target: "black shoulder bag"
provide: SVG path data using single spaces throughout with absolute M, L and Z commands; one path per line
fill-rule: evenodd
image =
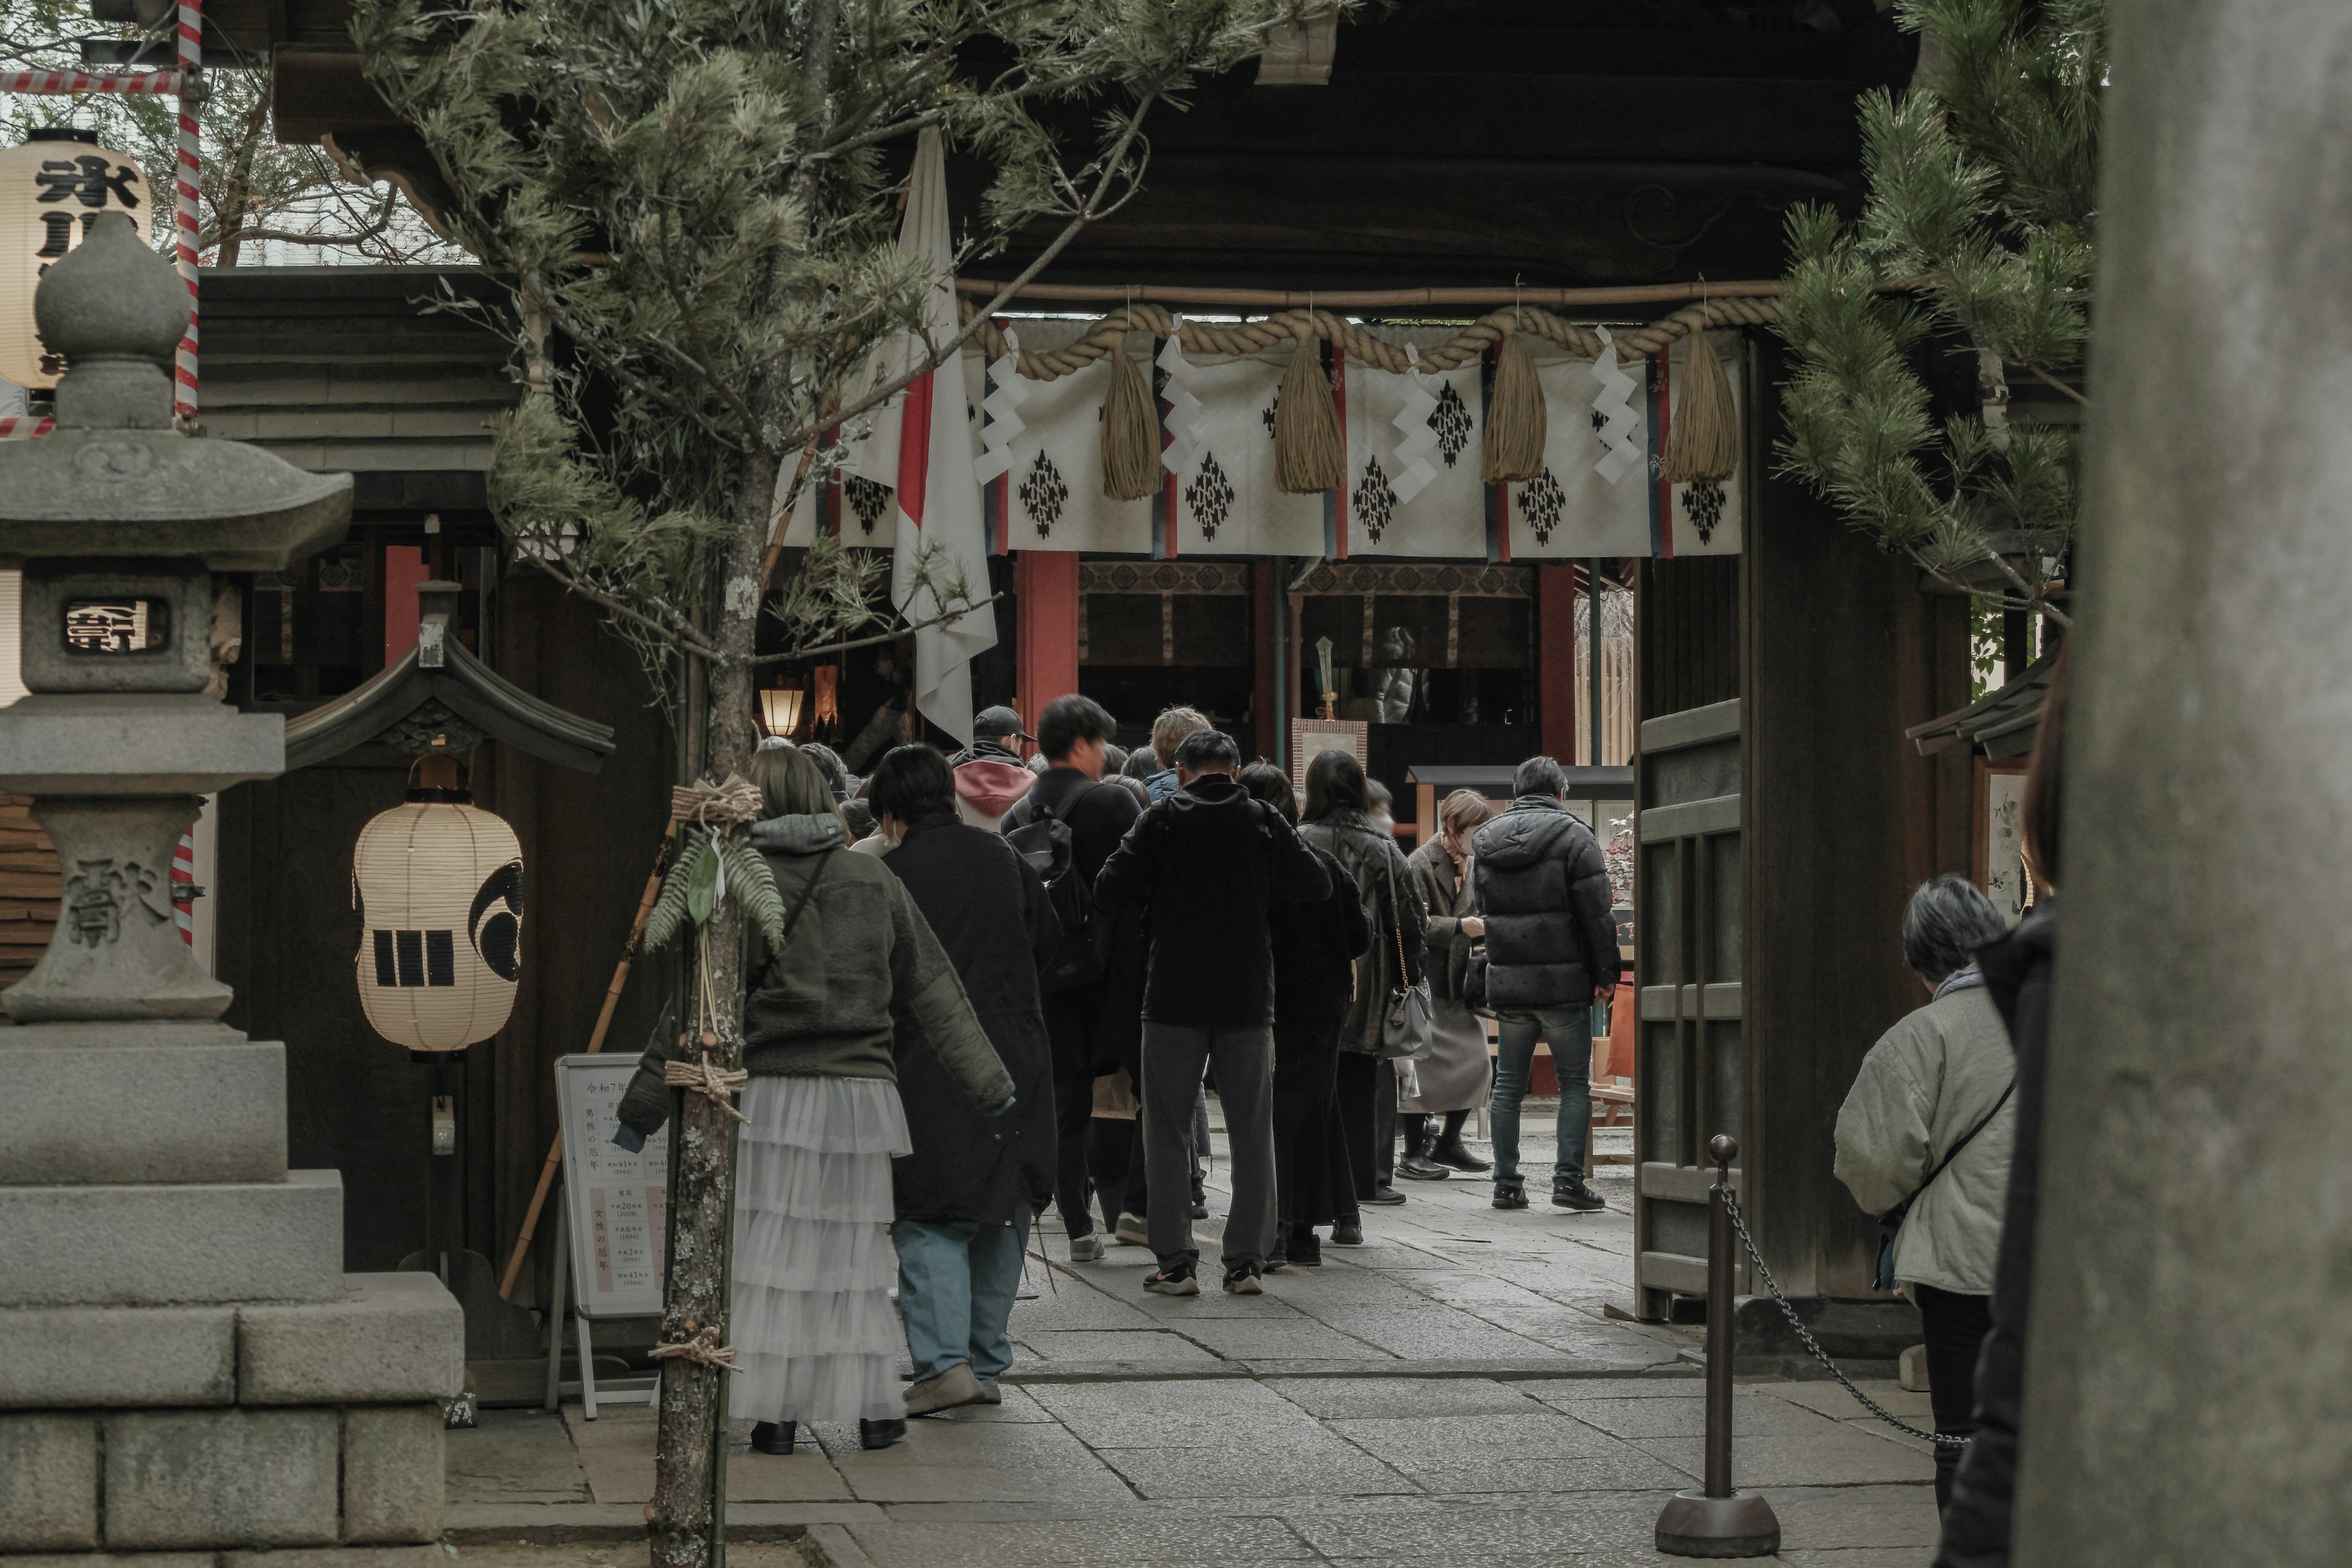
M 1906 1198 L 1877 1218 L 1880 1241 L 1874 1288 L 1881 1291 L 1892 1291 L 1895 1287 L 1894 1258 L 1895 1240 L 1912 1205 L 1996 1116 L 2012 1094 L 2016 1082 L 2013 1076 L 1990 1111 L 1957 1141 L 1926 1177 Z
M 762 974 L 779 961 L 833 856 L 845 851 L 837 847 L 821 853 L 808 880 L 792 906 L 781 933 L 781 940 L 768 954 L 766 963 L 761 966 Z

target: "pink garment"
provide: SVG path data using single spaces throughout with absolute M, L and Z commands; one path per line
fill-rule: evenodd
M 976 758 L 955 766 L 953 773 L 960 813 L 966 823 L 993 830 L 998 827 L 1003 816 L 1028 793 L 1037 777 L 1018 763 Z

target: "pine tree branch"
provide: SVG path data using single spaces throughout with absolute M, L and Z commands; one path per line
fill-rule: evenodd
M 559 566 L 538 550 L 518 552 L 522 559 L 571 591 L 614 615 L 639 626 L 693 657 L 712 663 L 722 662 L 722 656 L 689 626 L 670 626 L 639 610 L 614 595 L 593 585 L 578 574 Z
M 999 601 L 1005 595 L 1000 594 L 974 601 L 967 601 L 961 607 L 948 610 L 933 617 L 855 640 L 824 642 L 779 653 L 757 656 L 743 662 L 757 667 L 803 660 L 834 653 L 893 642 L 935 626 L 950 624 Z
M 2055 376 L 2032 360 L 2010 361 L 2026 370 L 2039 380 L 2072 399 L 2079 405 L 2086 409 L 2092 405 L 2086 395 Z

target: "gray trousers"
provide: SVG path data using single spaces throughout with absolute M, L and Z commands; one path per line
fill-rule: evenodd
M 1194 1255 L 1190 1205 L 1192 1104 L 1206 1066 L 1213 1063 L 1231 1148 L 1232 1202 L 1226 1222 L 1223 1257 L 1227 1268 L 1261 1262 L 1271 1240 L 1276 1213 L 1272 1113 L 1273 1033 L 1270 1026 L 1195 1027 L 1147 1021 L 1143 1024 L 1144 1139 L 1150 1194 L 1148 1221 L 1151 1248 L 1165 1268 Z

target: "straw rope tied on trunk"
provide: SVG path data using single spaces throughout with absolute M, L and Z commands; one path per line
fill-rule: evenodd
M 1290 494 L 1318 493 L 1340 488 L 1346 483 L 1346 450 L 1328 374 L 1325 368 L 1318 336 L 1338 337 L 1337 331 L 1323 332 L 1312 309 L 1297 331 L 1294 354 L 1280 384 L 1274 432 L 1276 489 Z
M 1124 330 L 1120 331 L 1121 345 L 1109 353 L 1110 381 L 1101 412 L 1102 491 L 1107 499 L 1116 501 L 1139 500 L 1154 493 L 1160 482 L 1160 428 L 1150 387 L 1139 364 L 1124 351 Z

